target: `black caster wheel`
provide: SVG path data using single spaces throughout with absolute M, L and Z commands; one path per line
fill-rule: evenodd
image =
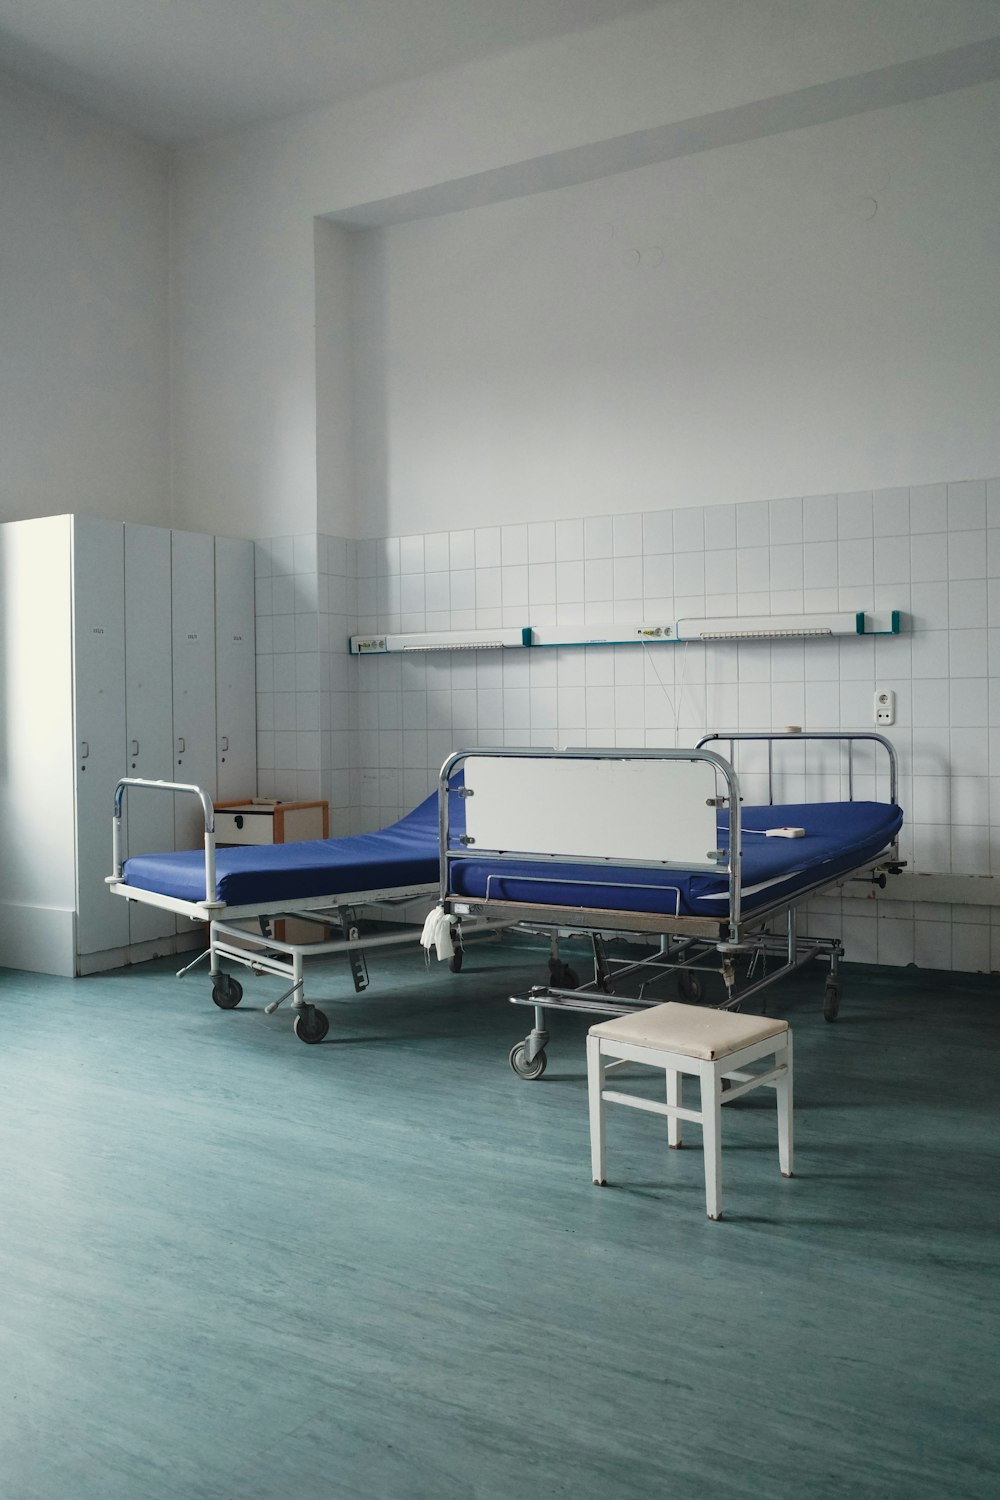
M 449 968 L 452 973 L 457 973 L 461 971 L 463 963 L 463 949 L 457 948 L 450 957 L 449 962 Z
M 329 1031 L 329 1020 L 325 1013 L 313 1006 L 308 1006 L 299 1010 L 295 1016 L 293 1026 L 295 1033 L 299 1040 L 309 1045 L 314 1045 L 323 1041 Z
M 704 992 L 704 987 L 702 981 L 698 975 L 683 968 L 678 972 L 678 992 L 684 1001 L 698 1001 L 702 999 Z
M 213 981 L 212 997 L 215 1004 L 219 1007 L 225 1009 L 231 1009 L 237 1007 L 244 993 L 241 984 L 230 975 L 222 973 Z
M 835 1021 L 839 1013 L 840 993 L 840 988 L 837 982 L 830 980 L 825 986 L 823 1012 L 825 1020 L 829 1022 Z
M 527 1080 L 535 1080 L 541 1077 L 545 1071 L 547 1060 L 545 1050 L 540 1051 L 529 1061 L 526 1042 L 520 1042 L 513 1047 L 509 1055 L 510 1064 L 514 1072 L 521 1078 Z
M 580 983 L 579 976 L 571 967 L 558 960 L 557 962 L 550 962 L 549 968 L 551 985 L 556 988 L 567 989 L 576 989 Z

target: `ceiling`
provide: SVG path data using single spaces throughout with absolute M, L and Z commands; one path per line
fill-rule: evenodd
M 561 37 L 653 7 L 664 0 L 0 0 L 0 70 L 54 91 L 101 117 L 168 147 L 180 145 L 329 105 L 354 95 L 476 61 L 549 38 Z

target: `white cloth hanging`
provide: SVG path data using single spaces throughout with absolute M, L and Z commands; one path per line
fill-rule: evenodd
M 436 951 L 438 960 L 450 959 L 455 951 L 451 930 L 451 919 L 440 904 L 427 915 L 421 935 L 421 944 L 429 952 L 433 947 Z

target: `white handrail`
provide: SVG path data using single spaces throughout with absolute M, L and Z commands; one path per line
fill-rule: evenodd
M 125 787 L 139 787 L 197 795 L 201 803 L 203 812 L 205 836 L 205 903 L 214 903 L 216 881 L 214 805 L 210 796 L 205 790 L 193 784 L 185 784 L 141 778 L 123 778 L 117 784 L 114 797 L 113 842 L 113 880 L 121 881 L 123 877 L 122 836 L 122 823 Z

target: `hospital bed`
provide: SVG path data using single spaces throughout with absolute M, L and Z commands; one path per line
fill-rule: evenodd
M 358 926 L 361 912 L 400 907 L 419 899 L 431 906 L 436 893 L 439 867 L 439 794 L 435 792 L 404 818 L 377 832 L 264 846 L 216 847 L 214 806 L 206 791 L 194 785 L 124 777 L 116 787 L 113 822 L 113 874 L 106 880 L 113 894 L 209 925 L 209 947 L 178 973 L 180 978 L 204 960 L 209 963 L 213 1001 L 226 1010 L 240 1004 L 242 985 L 221 965 L 223 961 L 288 980 L 286 991 L 264 1008 L 268 1015 L 290 999 L 295 1033 L 307 1045 L 322 1042 L 330 1026 L 326 1014 L 304 998 L 304 966 L 306 957 L 341 954 L 348 958 L 356 992 L 368 987 L 366 950 L 416 941 L 413 928 L 362 939 Z M 153 793 L 191 796 L 200 800 L 204 825 L 204 849 L 125 857 L 126 797 Z M 290 917 L 312 925 L 316 942 L 293 942 L 276 935 L 275 923 Z M 451 969 L 462 967 L 462 936 L 455 923 Z M 452 824 L 461 826 L 462 803 L 452 807 Z
M 442 789 L 462 770 L 463 821 L 453 821 L 455 794 L 440 793 L 440 900 L 443 917 L 497 920 L 550 939 L 550 981 L 511 1001 L 534 1008 L 534 1029 L 510 1051 L 511 1066 L 521 1078 L 540 1078 L 546 1063 L 548 1008 L 618 1015 L 658 1002 L 657 987 L 670 980 L 683 999 L 699 1000 L 711 983 L 723 1008 L 736 1008 L 816 958 L 828 963 L 823 1014 L 832 1022 L 839 1009 L 841 940 L 799 932 L 798 905 L 826 887 L 860 875 L 884 885 L 886 873 L 900 869 L 896 754 L 890 743 L 877 733 L 711 734 L 690 749 L 471 750 L 455 752 L 441 769 Z M 823 785 L 837 792 L 832 800 L 776 803 L 777 758 L 793 745 L 802 762 L 808 749 L 836 760 Z M 751 741 L 757 749 L 767 801 L 745 805 L 734 759 Z M 583 985 L 560 954 L 560 938 L 586 937 L 593 957 L 593 979 Z M 614 956 L 627 937 L 647 945 L 639 958 Z M 886 801 L 855 798 L 864 778 L 866 791 L 885 787 Z M 729 758 L 710 746 L 726 740 Z

